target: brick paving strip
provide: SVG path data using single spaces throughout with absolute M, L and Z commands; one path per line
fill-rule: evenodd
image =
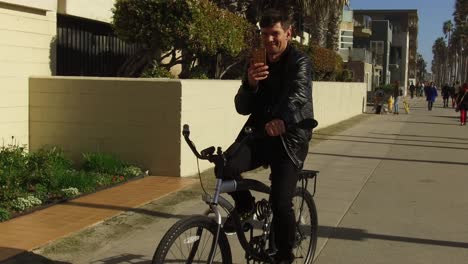
M 67 202 L 58 204 L 2 223 L 0 223 L 0 262 L 19 254 L 25 251 L 29 251 L 44 245 L 50 242 L 77 232 L 85 228 L 101 222 L 124 211 L 141 206 L 162 197 L 174 192 L 185 188 L 198 181 L 195 179 L 187 179 L 175 177 L 150 176 L 144 178 L 78 198 Z

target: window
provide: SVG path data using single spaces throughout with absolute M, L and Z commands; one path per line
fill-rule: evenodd
M 383 41 L 371 41 L 371 51 L 376 53 L 378 55 L 383 55 L 384 53 L 384 45 Z

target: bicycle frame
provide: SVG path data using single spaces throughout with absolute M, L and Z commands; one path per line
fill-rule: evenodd
M 202 199 L 207 203 L 210 208 L 208 212 L 214 213 L 217 226 L 216 232 L 210 251 L 209 259 L 208 263 L 212 263 L 214 257 L 216 252 L 217 243 L 221 231 L 222 221 L 222 216 L 218 206 L 219 205 L 229 211 L 234 217 L 237 237 L 242 247 L 246 253 L 256 261 L 266 261 L 272 257 L 267 254 L 259 254 L 252 249 L 243 230 L 240 222 L 240 218 L 232 205 L 226 199 L 221 196 L 222 193 L 228 193 L 241 190 L 250 190 L 268 194 L 270 193 L 270 187 L 259 181 L 251 179 L 244 179 L 240 181 L 232 180 L 223 180 L 223 170 L 226 163 L 226 158 L 220 147 L 218 147 L 215 155 L 215 147 L 210 147 L 204 150 L 202 150 L 200 154 L 193 143 L 189 138 L 190 133 L 188 125 L 184 125 L 183 130 L 183 135 L 185 140 L 196 157 L 203 160 L 207 160 L 215 164 L 215 172 L 216 180 L 214 193 L 212 197 L 208 194 L 203 195 Z M 302 178 L 302 185 L 307 187 L 308 179 L 306 178 Z M 247 129 L 245 132 L 248 136 L 252 134 L 252 130 Z M 247 136 L 238 144 L 241 145 L 250 137 Z M 198 244 L 197 244 L 192 248 L 196 251 Z M 314 194 L 315 192 L 315 184 L 314 185 Z M 303 204 L 301 204 L 302 209 Z

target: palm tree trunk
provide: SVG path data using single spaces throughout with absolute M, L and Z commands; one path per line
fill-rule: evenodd
M 336 9 L 332 11 L 332 13 L 329 18 L 328 25 L 328 30 L 326 33 L 326 48 L 336 51 L 338 50 L 339 36 L 339 28 L 341 12 L 339 12 L 341 11 Z
M 313 27 L 312 25 L 311 32 L 310 31 L 311 37 L 310 44 L 317 45 L 323 47 L 325 47 L 325 40 L 324 36 L 325 26 L 325 14 L 321 12 L 316 12 L 316 13 L 312 15 Z

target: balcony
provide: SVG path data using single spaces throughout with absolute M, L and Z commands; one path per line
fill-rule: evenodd
M 359 48 L 354 48 L 350 50 L 349 56 L 351 59 L 351 61 L 360 61 L 372 64 L 373 63 L 373 59 L 372 54 L 371 52 L 365 49 Z
M 370 28 L 366 28 L 359 26 L 355 26 L 354 29 L 354 36 L 357 37 L 371 37 L 372 35 L 372 30 Z
M 372 21 L 370 17 L 365 15 L 363 16 L 358 16 L 354 18 L 354 36 L 359 37 L 368 37 L 372 36 Z

